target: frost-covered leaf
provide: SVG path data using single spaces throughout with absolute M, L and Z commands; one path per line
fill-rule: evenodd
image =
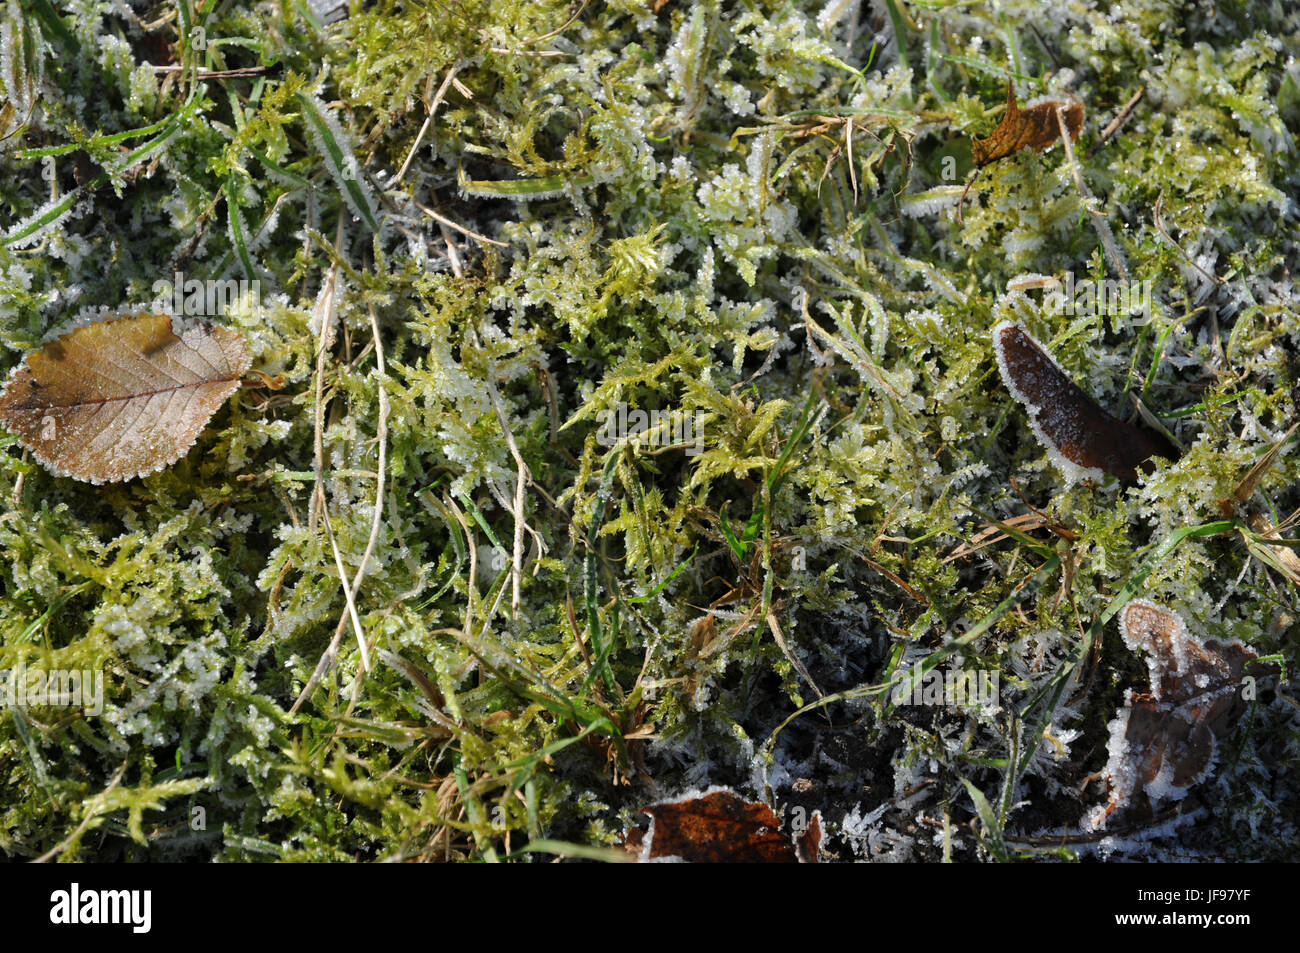
M 1026 409 L 1032 430 L 1057 465 L 1072 483 L 1080 479 L 1101 480 L 1103 472 L 1128 481 L 1136 481 L 1139 468 L 1150 474 L 1155 468 L 1149 459 L 1154 456 L 1176 459 L 1179 453 L 1163 435 L 1119 420 L 1104 410 L 1075 384 L 1038 342 L 1021 325 L 1006 320 L 993 328 L 994 351 L 1001 375 L 1009 391 Z
M 176 335 L 170 315 L 130 314 L 71 330 L 28 355 L 16 369 L 0 398 L 0 424 L 16 433 L 41 464 L 59 474 L 94 483 L 117 482 L 152 473 L 174 463 L 186 453 L 213 414 L 238 387 L 252 360 L 239 332 L 201 322 Z
M 1181 799 L 1190 787 L 1207 777 L 1215 761 L 1217 741 L 1227 735 L 1248 705 L 1242 691 L 1251 683 L 1246 677 L 1276 673 L 1277 669 L 1268 665 L 1251 666 L 1258 656 L 1240 641 L 1209 639 L 1202 643 L 1192 638 L 1182 618 L 1174 611 L 1140 598 L 1129 603 L 1120 615 L 1120 630 L 1126 644 L 1147 656 L 1151 693 L 1127 691 L 1125 705 L 1110 724 L 1109 758 L 1105 772 L 1111 791 L 1111 810 L 1126 807 L 1141 793 L 1155 801 Z
M 1081 130 L 1084 112 L 1083 103 L 1073 102 L 1046 101 L 1022 110 L 1018 107 L 1014 86 L 1008 82 L 1006 111 L 1000 123 L 988 137 L 971 141 L 973 163 L 979 168 L 1026 148 L 1032 148 L 1040 151 L 1054 144 L 1061 137 L 1056 108 L 1062 107 L 1066 127 L 1073 143 Z
M 781 831 L 781 821 L 767 804 L 748 802 L 730 790 L 718 789 L 698 796 L 692 795 L 676 801 L 652 805 L 641 809 L 655 819 L 652 830 L 641 839 L 640 850 L 643 859 L 679 858 L 688 862 L 739 862 L 794 863 L 799 861 L 794 840 Z M 815 856 L 820 840 L 820 823 L 815 834 L 818 844 L 799 842 L 809 857 Z

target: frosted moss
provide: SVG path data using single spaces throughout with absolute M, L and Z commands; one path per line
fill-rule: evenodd
M 1242 503 L 1235 489 L 1297 418 L 1297 22 L 1270 4 L 1039 4 L 912 5 L 898 25 L 866 3 L 612 3 L 574 11 L 559 0 L 371 3 L 327 25 L 302 21 L 303 5 L 223 4 L 199 17 L 208 42 L 180 41 L 173 3 L 89 1 L 51 24 L 4 26 L 5 39 L 39 29 L 41 61 L 0 56 L 4 74 L 36 77 L 39 104 L 0 146 L 0 338 L 4 371 L 77 309 L 144 300 L 160 277 L 260 278 L 263 303 L 227 314 L 280 390 L 246 388 L 175 467 L 117 487 L 89 488 L 50 476 L 0 436 L 0 662 L 103 670 L 105 716 L 49 708 L 0 712 L 0 850 L 12 857 L 292 859 L 501 858 L 533 839 L 613 847 L 637 805 L 716 784 L 820 813 L 844 859 L 986 858 L 1033 852 L 1032 835 L 1083 825 L 1100 792 L 1078 786 L 1104 764 L 1108 719 L 1147 676 L 1107 614 L 1125 592 L 1184 607 L 1198 630 L 1295 661 L 1296 585 L 1268 532 L 1299 507 L 1295 450 L 1282 449 Z M 1063 481 L 999 377 L 989 332 L 1003 318 L 1051 328 L 1055 359 L 1110 411 L 1127 418 L 1137 397 L 1187 451 L 1134 486 Z M 1210 816 L 1113 849 L 1164 857 L 1293 858 L 1297 794 L 1260 781 L 1296 769 L 1297 737 L 1271 684 L 1231 737 L 1234 770 L 1215 773 Z M 958 213 L 970 167 L 969 139 L 995 128 L 1011 75 L 1023 101 L 1073 93 L 1087 108 L 1075 155 L 1085 196 L 1062 149 L 1018 153 L 982 169 Z M 1151 323 L 1107 315 L 1052 316 L 1005 293 L 1012 278 L 1065 273 L 1152 283 Z M 889 683 L 916 663 L 1001 673 L 1001 703 L 990 710 L 892 707 Z M 704 452 L 597 439 L 605 412 L 619 405 L 701 418 Z M 331 272 L 339 321 L 332 346 L 318 356 L 312 311 Z M 1091 150 L 1141 82 L 1147 92 L 1113 139 Z M 935 840 L 908 830 L 920 815 L 963 832 Z M 356 631 L 374 650 L 363 673 Z

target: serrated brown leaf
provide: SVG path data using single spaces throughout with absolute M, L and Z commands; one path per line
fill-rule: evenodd
M 1023 110 L 1018 107 L 1014 86 L 1008 82 L 1006 111 L 1001 121 L 988 137 L 971 141 L 973 163 L 979 168 L 1026 148 L 1033 148 L 1040 151 L 1060 140 L 1060 128 L 1055 114 L 1058 106 L 1063 108 L 1065 124 L 1072 142 L 1076 140 L 1082 127 L 1084 112 L 1083 103 L 1052 101 L 1044 102 Z
M 1210 639 L 1200 642 L 1190 636 L 1182 618 L 1174 611 L 1140 598 L 1127 604 L 1120 615 L 1120 630 L 1126 645 L 1147 655 L 1151 692 L 1128 692 L 1125 705 L 1110 724 L 1111 736 L 1106 774 L 1111 794 L 1110 810 L 1125 807 L 1143 795 L 1151 801 L 1182 798 L 1190 787 L 1207 777 L 1214 764 L 1217 741 L 1227 736 L 1248 705 L 1242 694 L 1246 674 L 1261 676 L 1278 673 L 1276 666 L 1260 665 L 1248 669 L 1258 656 L 1239 641 Z
M 201 322 L 176 335 L 170 315 L 131 314 L 83 326 L 64 334 L 25 356 L 0 396 L 0 425 L 13 432 L 43 466 L 58 474 L 93 483 L 119 482 L 160 470 L 184 456 L 214 413 L 239 386 L 252 361 L 240 333 Z

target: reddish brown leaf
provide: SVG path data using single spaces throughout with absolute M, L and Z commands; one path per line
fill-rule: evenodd
M 814 811 L 809 818 L 805 830 L 800 833 L 795 833 L 793 838 L 798 859 L 803 863 L 819 863 L 822 838 L 821 816 L 820 811 Z
M 971 140 L 972 158 L 976 167 L 982 167 L 1025 148 L 1033 148 L 1041 151 L 1060 139 L 1060 130 L 1055 110 L 1062 108 L 1066 127 L 1072 142 L 1077 139 L 1082 126 L 1084 110 L 1081 102 L 1046 101 L 1023 110 L 1018 107 L 1014 86 L 1008 82 L 1006 111 L 1000 123 L 987 138 Z
M 767 804 L 748 802 L 728 790 L 719 790 L 700 796 L 689 797 L 679 801 L 654 805 L 641 809 L 655 819 L 647 855 L 648 859 L 674 857 L 690 862 L 735 862 L 794 863 L 798 860 L 791 838 L 780 831 L 781 821 Z
M 238 387 L 252 360 L 240 333 L 201 322 L 176 336 L 171 316 L 153 314 L 130 314 L 87 325 L 61 335 L 25 357 L 0 395 L 0 424 L 15 433 L 41 464 L 55 473 L 94 483 L 117 482 L 152 473 L 174 463 L 186 453 L 213 414 Z
M 1128 603 L 1120 615 L 1120 631 L 1127 645 L 1147 655 L 1151 693 L 1127 692 L 1126 703 L 1110 726 L 1111 734 L 1106 775 L 1111 789 L 1111 810 L 1127 806 L 1140 794 L 1154 801 L 1181 799 L 1190 787 L 1207 777 L 1214 763 L 1216 739 L 1226 736 L 1248 705 L 1242 694 L 1246 674 L 1261 676 L 1278 672 L 1276 667 L 1259 665 L 1246 670 L 1257 654 L 1239 641 L 1209 639 L 1202 643 L 1192 638 L 1179 614 L 1141 598 Z
M 1086 478 L 1100 481 L 1103 471 L 1126 481 L 1136 481 L 1138 468 L 1150 474 L 1155 469 L 1149 458 L 1157 456 L 1176 460 L 1178 452 L 1162 434 L 1121 421 L 1103 409 L 1076 385 L 1036 340 L 1020 325 L 1006 320 L 993 329 L 994 350 L 1001 375 L 1012 396 L 1025 407 L 1033 432 L 1071 481 Z

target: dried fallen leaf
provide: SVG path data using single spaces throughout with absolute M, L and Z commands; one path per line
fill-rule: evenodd
M 1001 121 L 987 138 L 971 140 L 972 158 L 975 166 L 982 167 L 1025 148 L 1033 148 L 1041 151 L 1060 139 L 1060 130 L 1056 115 L 1057 106 L 1062 108 L 1066 127 L 1073 143 L 1082 128 L 1084 109 L 1081 102 L 1046 101 L 1022 110 L 1018 107 L 1014 86 L 1008 82 L 1006 111 Z
M 1280 526 L 1271 526 L 1263 516 L 1257 513 L 1247 518 L 1247 523 L 1259 536 L 1266 540 L 1270 539 L 1285 540 L 1283 545 L 1270 545 L 1243 533 L 1248 550 L 1265 565 L 1278 572 L 1294 585 L 1300 586 L 1300 555 L 1288 544 L 1293 541 L 1282 536 L 1280 530 L 1288 525 L 1291 521 L 1286 521 Z
M 1300 425 L 1298 422 L 1292 425 L 1288 430 L 1251 468 L 1238 485 L 1234 492 L 1234 498 L 1237 503 L 1246 503 L 1253 494 L 1263 476 L 1277 458 L 1284 446 Z
M 821 847 L 823 836 L 820 811 L 815 810 L 808 819 L 806 828 L 801 832 L 797 832 L 792 836 L 798 858 L 801 863 L 820 863 Z
M 1216 739 L 1226 736 L 1246 708 L 1253 677 L 1278 673 L 1276 666 L 1260 665 L 1247 669 L 1258 656 L 1240 641 L 1209 639 L 1201 643 L 1192 638 L 1178 613 L 1140 598 L 1129 603 L 1120 615 L 1120 630 L 1126 645 L 1147 655 L 1151 693 L 1127 691 L 1125 705 L 1110 724 L 1109 758 L 1105 771 L 1110 787 L 1110 804 L 1105 813 L 1129 806 L 1138 795 L 1145 795 L 1152 802 L 1181 799 L 1190 787 L 1208 777 L 1215 760 Z
M 1047 351 L 1020 325 L 1006 320 L 995 327 L 992 335 L 995 355 L 1003 380 L 1013 397 L 1025 407 L 1033 432 L 1071 482 L 1082 479 L 1101 480 L 1103 471 L 1126 481 L 1136 481 L 1138 468 L 1150 474 L 1155 469 L 1149 458 L 1156 456 L 1177 460 L 1178 451 L 1162 434 L 1121 421 L 1100 407 L 1059 367 Z
M 721 863 L 729 862 L 798 863 L 795 844 L 789 835 L 781 833 L 781 821 L 768 805 L 745 800 L 730 790 L 718 789 L 698 796 L 692 795 L 677 801 L 652 805 L 641 809 L 655 820 L 650 834 L 638 838 L 630 833 L 628 842 L 640 845 L 642 859 L 679 858 L 688 862 Z M 820 844 L 820 826 L 819 822 L 814 843 L 810 840 L 802 849 L 814 856 Z
M 238 387 L 252 360 L 239 332 L 205 323 L 196 324 L 177 336 L 170 315 L 130 314 L 71 330 L 25 356 L 0 396 L 0 425 L 15 433 L 41 464 L 57 474 L 93 483 L 122 481 L 155 472 L 181 459 L 212 416 Z

